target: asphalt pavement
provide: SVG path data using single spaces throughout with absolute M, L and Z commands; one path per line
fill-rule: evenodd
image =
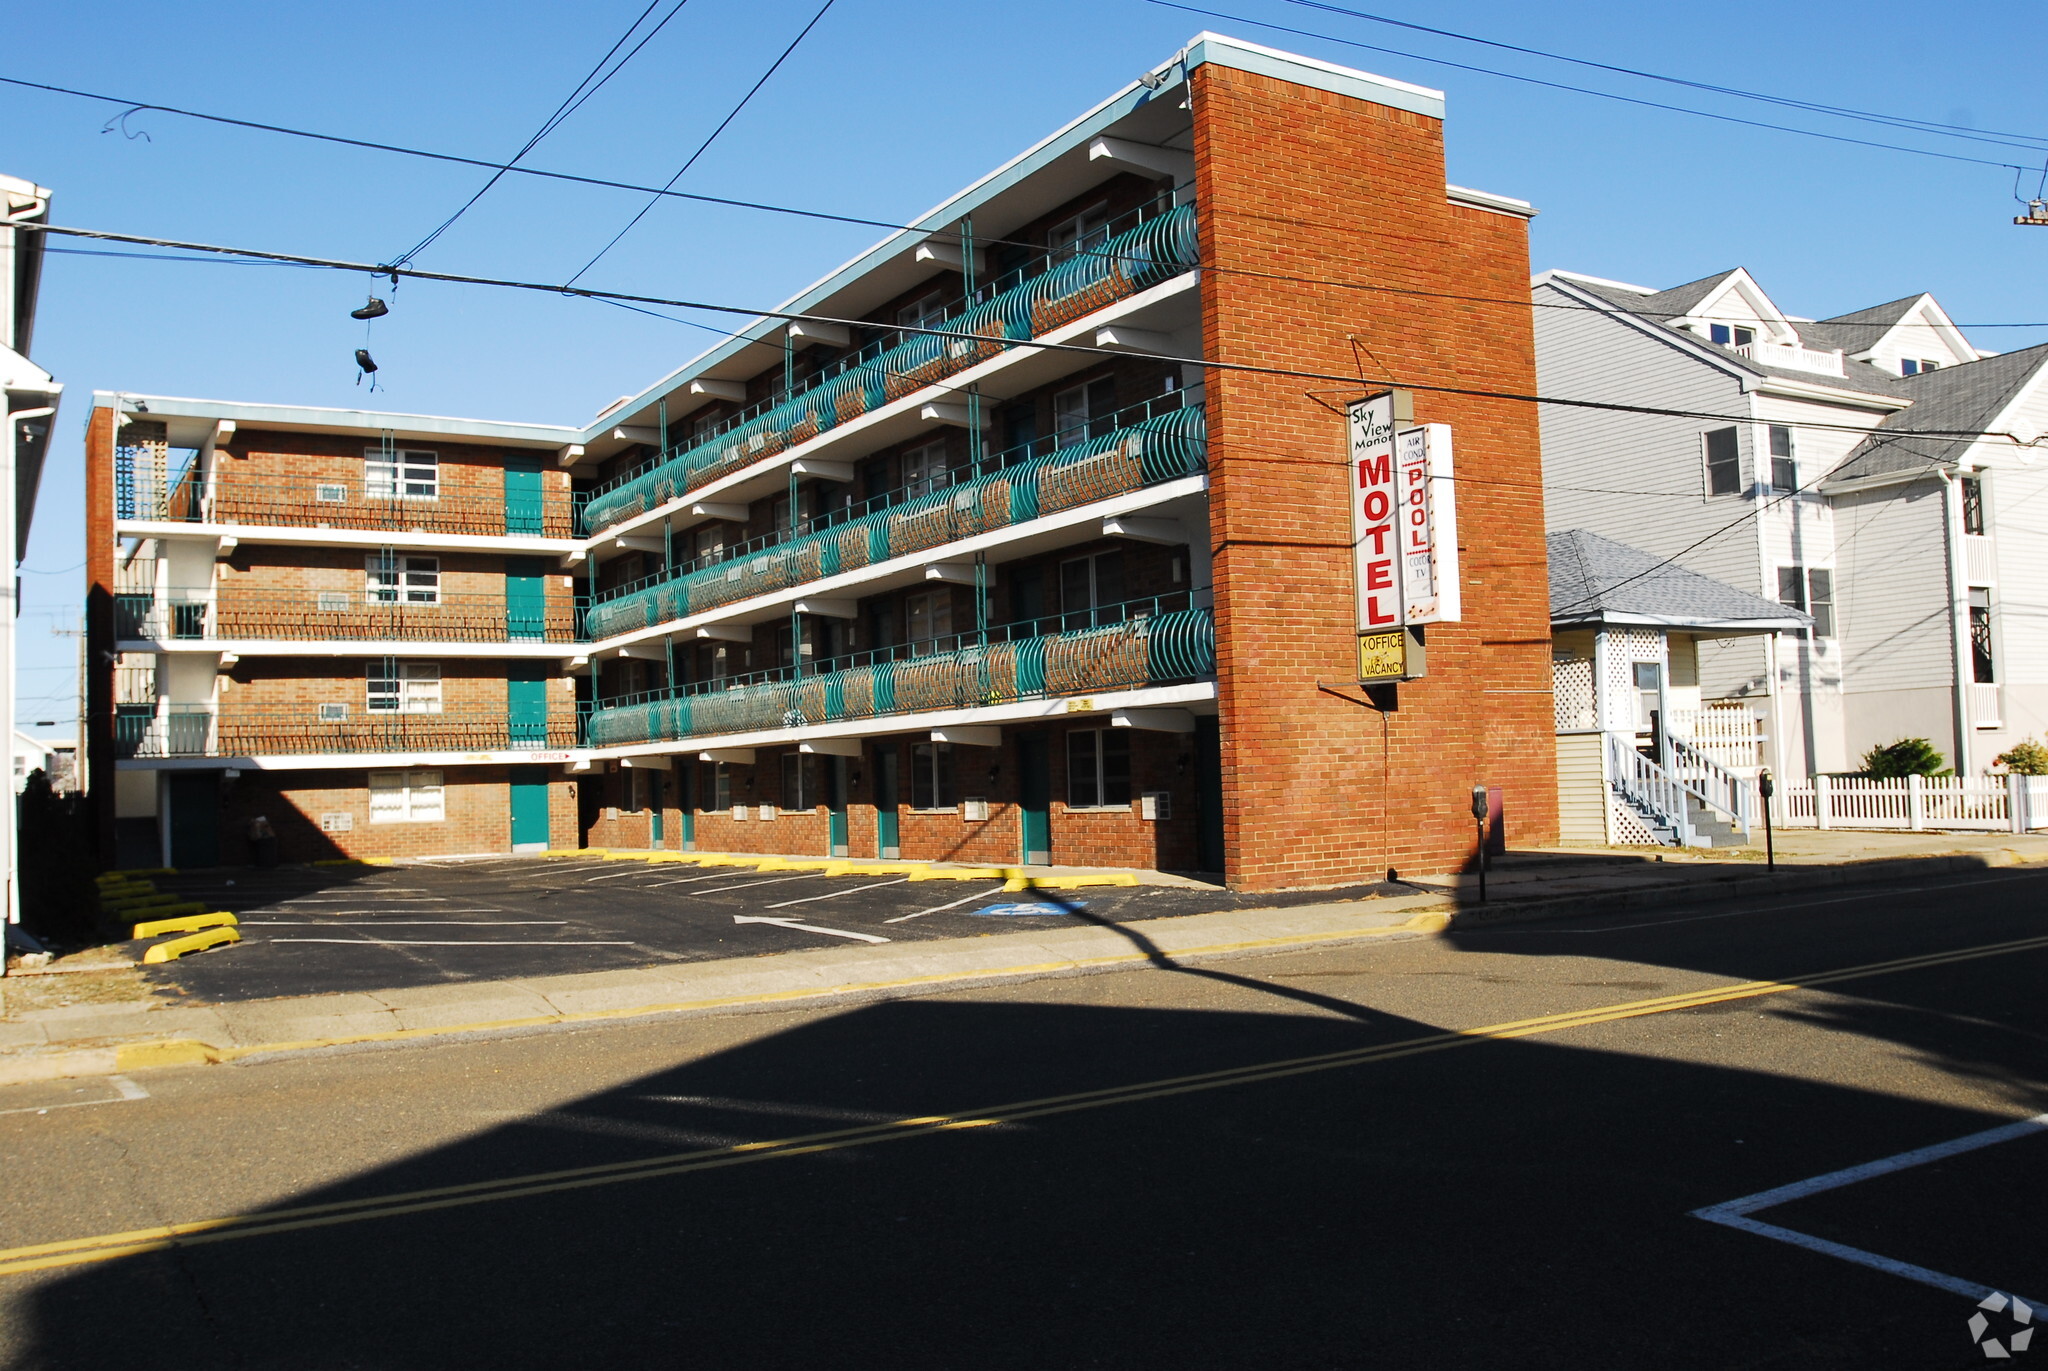
M 1005 892 L 1003 879 L 911 880 L 906 872 L 830 876 L 821 872 L 664 864 L 581 854 L 565 858 L 486 858 L 373 867 L 306 867 L 207 871 L 156 878 L 158 887 L 233 912 L 241 920 L 241 944 L 149 968 L 150 979 L 204 1001 L 228 1001 L 628 968 L 662 962 L 700 961 L 838 946 L 957 938 L 989 932 L 1116 923 L 1259 906 L 1316 903 L 1369 896 L 1388 886 L 1256 896 L 1189 884 Z
M 2048 1110 L 2048 872 L 2012 872 L 1260 955 L 838 1008 L 679 1018 L 420 1047 L 327 1054 L 0 1090 L 0 1170 L 9 1189 L 8 1251 L 0 1251 L 0 1352 L 12 1367 L 387 1368 L 619 1366 L 1938 1367 L 1984 1365 L 1989 1337 L 2025 1365 L 2015 1306 L 1978 1307 L 1992 1290 L 2048 1298 L 2041 1127 L 2009 1127 Z

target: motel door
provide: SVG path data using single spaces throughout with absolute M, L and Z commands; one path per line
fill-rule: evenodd
M 513 639 L 545 639 L 546 633 L 545 578 L 541 558 L 506 558 L 505 597 L 507 636 Z
M 697 764 L 692 760 L 685 760 L 681 765 L 679 780 L 680 845 L 682 851 L 689 852 L 695 850 L 695 819 L 699 797 L 697 779 Z
M 848 776 L 849 759 L 840 755 L 828 759 L 827 803 L 828 809 L 828 857 L 845 857 L 849 855 L 847 806 L 849 785 Z
M 168 773 L 166 778 L 170 863 L 175 868 L 208 868 L 219 864 L 218 836 L 221 824 L 221 773 L 217 771 L 180 771 Z
M 510 839 L 513 851 L 545 850 L 550 839 L 548 773 L 546 766 L 519 766 L 510 769 Z
M 548 742 L 547 695 L 549 681 L 544 663 L 516 660 L 507 663 L 507 701 L 508 743 L 514 749 L 544 749 Z
M 901 854 L 898 822 L 900 750 L 893 742 L 878 748 L 875 753 L 875 793 L 877 833 L 877 855 L 886 860 L 898 859 Z
M 1019 800 L 1021 816 L 1022 860 L 1027 864 L 1048 864 L 1051 860 L 1049 810 L 1052 788 L 1049 738 L 1044 733 L 1026 733 L 1018 735 L 1019 780 Z
M 650 849 L 661 849 L 664 843 L 665 776 L 661 771 L 646 772 L 647 782 L 647 805 L 649 813 L 649 838 L 648 845 Z
M 507 455 L 504 479 L 505 533 L 512 536 L 522 535 L 541 536 L 544 530 L 543 509 L 543 476 L 538 458 L 525 454 Z

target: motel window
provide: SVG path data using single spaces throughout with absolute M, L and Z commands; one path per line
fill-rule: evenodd
M 1048 247 L 1054 261 L 1063 261 L 1073 256 L 1099 247 L 1107 241 L 1109 220 L 1107 203 L 1100 203 L 1052 226 L 1048 233 Z
M 700 564 L 707 566 L 722 558 L 725 548 L 725 535 L 722 527 L 714 525 L 697 531 L 694 536 L 694 553 Z
M 1060 565 L 1060 606 L 1063 628 L 1071 630 L 1083 629 L 1122 619 L 1125 584 L 1122 552 L 1113 550 L 1095 555 L 1065 560 Z
M 1994 684 L 1997 680 L 1993 650 L 1991 611 L 1989 591 L 1983 588 L 1973 588 L 1968 593 L 1969 634 L 1972 663 L 1972 680 L 1979 684 Z
M 431 451 L 372 447 L 365 449 L 364 493 L 366 498 L 438 499 L 438 454 Z
M 374 552 L 366 558 L 367 586 L 366 600 L 373 605 L 431 605 L 439 603 L 439 561 L 437 557 Z
M 805 757 L 797 753 L 784 754 L 781 760 L 782 779 L 781 808 L 786 811 L 804 811 L 815 807 L 815 798 L 809 792 L 809 776 Z
M 908 597 L 905 603 L 907 638 L 912 656 L 924 655 L 948 649 L 952 646 L 951 597 L 950 590 L 938 590 Z
M 1116 405 L 1114 378 L 1104 377 L 1054 393 L 1053 410 L 1056 447 L 1064 447 L 1109 434 Z
M 957 805 L 954 750 L 952 744 L 927 742 L 914 744 L 911 749 L 912 808 L 922 810 L 948 809 Z
M 1792 430 L 1789 426 L 1773 425 L 1769 427 L 1769 445 L 1771 457 L 1771 483 L 1774 489 L 1781 491 L 1796 491 L 1799 486 Z
M 903 498 L 913 499 L 945 489 L 950 483 L 945 441 L 934 441 L 909 450 L 902 456 Z
M 1959 480 L 1963 531 L 1967 535 L 1983 536 L 1987 533 L 1983 496 L 1983 484 L 1980 477 L 1966 476 Z
M 730 811 L 733 801 L 733 791 L 730 764 L 720 762 L 712 765 L 709 775 L 711 794 L 709 808 L 716 811 Z
M 438 822 L 445 818 L 443 776 L 440 770 L 392 770 L 369 772 L 370 822 L 375 823 L 411 822 Z
M 1731 427 L 1709 431 L 1703 434 L 1707 493 L 1713 495 L 1737 493 L 1740 489 L 1740 461 L 1737 429 Z
M 1128 806 L 1131 800 L 1131 769 L 1129 736 L 1126 730 L 1105 729 L 1076 731 L 1067 734 L 1069 802 L 1070 808 L 1090 808 Z
M 1717 344 L 1737 346 L 1748 346 L 1754 342 L 1754 329 L 1745 327 L 1717 324 L 1709 324 L 1709 333 L 1711 341 Z
M 440 664 L 431 662 L 402 662 L 378 658 L 368 666 L 367 709 L 371 712 L 402 713 L 440 713 L 442 708 L 442 688 Z
M 896 310 L 896 322 L 899 327 L 920 328 L 942 328 L 947 315 L 944 293 L 935 290 Z

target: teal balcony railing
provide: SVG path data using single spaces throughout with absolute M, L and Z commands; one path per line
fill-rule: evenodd
M 115 720 L 117 758 L 140 758 L 377 753 L 485 752 L 565 749 L 573 745 L 577 722 L 566 712 L 552 718 L 516 719 L 506 711 L 420 712 L 347 711 L 346 718 L 320 719 L 320 705 L 221 708 L 209 705 L 169 706 L 165 714 L 120 713 Z
M 583 731 L 584 744 L 595 747 L 705 737 L 999 704 L 1010 701 L 1188 681 L 1215 673 L 1213 615 L 1184 595 L 990 629 L 987 641 L 954 639 L 956 645 L 914 656 L 901 648 L 828 661 L 799 675 L 736 678 L 600 705 L 588 712 Z
M 239 588 L 230 585 L 219 589 L 168 590 L 161 595 L 124 593 L 115 596 L 115 637 L 123 641 L 165 641 L 209 638 L 246 641 L 399 641 L 441 642 L 576 641 L 577 606 L 571 598 L 548 599 L 544 593 L 514 595 L 413 589 L 340 591 Z
M 676 447 L 591 492 L 581 513 L 584 533 L 596 533 L 993 357 L 1014 341 L 1032 339 L 1195 268 L 1199 264 L 1193 205 L 1148 207 L 1133 214 L 1131 225 L 1082 250 L 1050 254 L 978 291 L 938 326 L 945 333 L 888 334 L 811 380 L 800 393 L 779 395 L 741 411 L 707 434 L 693 434 L 689 445 Z
M 1206 431 L 1200 391 L 1189 389 L 1134 406 L 1100 422 L 1108 431 L 1045 452 L 1046 442 L 1023 445 L 982 462 L 979 475 L 771 545 L 747 549 L 723 562 L 617 591 L 593 604 L 585 616 L 585 634 L 592 641 L 677 620 L 736 602 L 885 561 L 1202 471 L 1206 460 Z

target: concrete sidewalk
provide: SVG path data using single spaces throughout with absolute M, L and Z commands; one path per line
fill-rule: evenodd
M 265 1054 L 531 1030 L 657 1014 L 777 1007 L 805 1001 L 850 1001 L 912 995 L 946 987 L 1081 973 L 1382 937 L 1430 935 L 1451 927 L 1604 913 L 1788 893 L 1823 887 L 1960 875 L 1992 868 L 2048 863 L 2048 835 L 1818 834 L 1792 836 L 1774 874 L 1744 853 L 1627 849 L 1559 849 L 1508 854 L 1489 875 L 1489 904 L 1476 904 L 1477 875 L 1411 880 L 1417 894 L 916 943 L 834 948 L 721 961 L 665 964 L 636 969 L 193 1006 L 164 1005 L 150 994 L 92 993 L 93 980 L 135 975 L 126 965 L 27 979 L 48 1000 L 53 983 L 76 985 L 79 1002 L 30 1009 L 21 981 L 0 981 L 0 1084 L 242 1059 Z

